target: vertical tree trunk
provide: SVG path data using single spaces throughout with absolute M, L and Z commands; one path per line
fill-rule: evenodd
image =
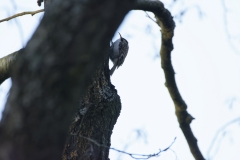
M 94 0 L 83 0 L 59 1 L 55 0 L 49 6 L 39 26 L 17 60 L 13 67 L 12 78 L 13 83 L 7 103 L 5 107 L 0 125 L 0 160 L 57 160 L 61 159 L 69 128 L 75 111 L 79 103 L 79 97 L 85 93 L 97 68 L 103 61 L 109 48 L 109 41 L 127 13 L 134 4 L 134 0 L 104 0 L 100 1 Z M 96 133 L 105 132 L 107 127 L 109 131 L 115 122 L 114 118 L 108 122 L 111 115 L 107 114 L 118 114 L 102 109 L 104 105 L 97 104 L 89 98 L 89 103 L 93 103 L 96 108 L 90 106 L 86 114 L 86 117 L 98 114 L 104 118 L 105 127 L 101 126 L 99 117 L 91 119 L 91 121 L 81 126 L 80 134 L 94 139 L 109 146 L 109 133 L 101 135 L 101 139 Z M 98 156 L 107 157 L 107 151 L 100 152 L 100 149 L 89 144 L 94 152 L 95 160 Z M 97 82 L 102 87 L 99 93 L 103 96 L 107 94 L 104 81 L 108 82 L 104 78 Z M 83 129 L 87 127 L 93 127 L 90 131 Z M 83 147 L 79 154 L 83 157 Z M 106 99 L 112 96 L 107 95 Z M 92 89 L 97 88 L 92 85 Z M 98 129 L 93 133 L 93 129 Z M 84 117 L 83 121 L 88 119 Z M 102 75 L 102 72 L 97 73 Z M 71 130 L 71 133 L 76 133 Z

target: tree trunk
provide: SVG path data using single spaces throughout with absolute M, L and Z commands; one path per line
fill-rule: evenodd
M 110 81 L 108 65 L 108 57 L 107 57 L 104 64 L 100 67 L 92 81 L 91 85 L 88 87 L 86 95 L 81 98 L 80 103 L 80 107 L 73 120 L 72 124 L 70 128 L 70 134 L 66 144 L 63 156 L 63 160 L 107 160 L 110 146 L 110 139 L 112 132 L 113 128 L 120 113 L 121 107 L 120 97 L 117 94 L 117 92 L 113 86 Z
M 0 126 L 0 160 L 56 160 L 61 159 L 69 128 L 75 112 L 79 105 L 79 97 L 84 95 L 97 68 L 103 61 L 109 48 L 109 42 L 117 28 L 129 10 L 133 7 L 134 0 L 104 0 L 100 1 L 92 0 L 72 0 L 70 1 L 53 1 L 49 6 L 39 26 L 29 42 L 22 52 L 13 67 L 12 78 L 12 86 L 8 100 L 4 110 Z M 101 120 L 96 121 L 98 118 L 92 118 L 88 123 L 83 120 L 83 125 L 81 125 L 81 130 L 78 134 L 89 137 L 108 146 L 111 132 L 105 133 L 112 128 L 116 120 L 115 116 L 119 113 L 112 113 L 111 108 L 96 103 L 100 98 L 95 101 L 90 98 L 89 103 L 97 107 L 90 106 L 86 114 L 86 118 L 99 113 L 106 126 L 91 133 L 84 128 L 91 127 L 90 130 L 96 129 L 97 125 Z M 102 151 L 94 145 L 90 144 L 86 148 L 90 146 L 93 157 L 101 157 L 106 159 L 108 151 Z M 95 82 L 101 85 L 102 95 L 108 99 L 112 95 L 104 95 L 107 93 L 112 93 L 117 91 L 110 91 L 111 87 L 109 88 L 109 92 L 105 91 L 107 88 L 104 82 L 108 82 L 103 78 L 100 78 L 101 82 Z M 83 150 L 84 148 L 80 148 L 79 156 L 84 157 Z M 66 146 L 65 153 L 73 151 Z M 96 134 L 104 131 L 101 138 Z M 89 143 L 82 139 L 80 144 Z M 72 130 L 77 127 L 72 127 L 70 132 L 76 134 Z M 74 145 L 75 144 L 68 141 L 68 144 Z M 93 84 L 91 89 L 96 89 Z M 111 115 L 112 121 L 108 122 Z M 102 127 L 102 121 L 99 127 Z M 117 98 L 113 96 L 113 100 Z

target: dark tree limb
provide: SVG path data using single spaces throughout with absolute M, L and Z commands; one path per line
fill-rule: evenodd
M 120 1 L 114 0 L 104 0 L 100 1 L 92 0 L 73 0 L 71 1 L 54 1 L 49 5 L 45 14 L 39 26 L 24 50 L 22 54 L 14 65 L 12 75 L 12 86 L 8 100 L 3 113 L 2 119 L 0 123 L 0 159 L 7 160 L 23 160 L 27 159 L 42 160 L 54 160 L 61 159 L 62 153 L 67 136 L 72 117 L 78 106 L 78 100 L 85 92 L 97 68 L 103 61 L 109 47 L 109 41 L 127 13 L 132 7 L 135 1 L 131 0 L 124 0 Z
M 174 33 L 175 24 L 173 20 L 173 18 L 168 10 L 164 8 L 164 7 L 163 3 L 159 1 L 137 0 L 137 2 L 135 8 L 136 9 L 153 12 L 155 15 L 157 24 L 160 26 L 161 30 L 162 37 L 160 54 L 161 60 L 161 65 L 164 72 L 166 81 L 165 84 L 174 103 L 175 107 L 175 112 L 182 131 L 186 139 L 192 154 L 196 160 L 204 160 L 204 158 L 197 144 L 197 140 L 193 134 L 192 130 L 191 129 L 190 124 L 193 119 L 193 118 L 187 111 L 187 106 L 183 99 L 182 98 L 177 87 L 175 79 L 175 74 L 171 61 L 171 52 L 173 49 L 173 45 L 172 40 Z

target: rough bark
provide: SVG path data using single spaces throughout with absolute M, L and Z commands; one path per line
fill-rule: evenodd
M 104 0 L 100 1 L 92 0 L 74 0 L 70 1 L 54 1 L 50 5 L 39 26 L 14 66 L 12 80 L 13 83 L 7 103 L 5 107 L 0 125 L 0 159 L 7 160 L 21 160 L 30 159 L 38 160 L 42 159 L 46 160 L 59 159 L 61 158 L 69 127 L 73 116 L 78 106 L 78 99 L 86 90 L 96 69 L 103 61 L 105 54 L 109 47 L 109 41 L 126 14 L 133 5 L 134 0 L 124 0 L 120 1 L 114 0 Z
M 112 132 L 113 128 L 120 113 L 121 107 L 120 97 L 117 94 L 117 92 L 114 87 L 111 83 L 109 78 L 108 57 L 107 57 L 104 64 L 100 68 L 97 72 L 90 86 L 89 86 L 85 96 L 81 99 L 80 103 L 80 107 L 77 112 L 70 128 L 70 134 L 65 147 L 63 155 L 63 160 L 107 160 L 110 146 L 110 139 Z

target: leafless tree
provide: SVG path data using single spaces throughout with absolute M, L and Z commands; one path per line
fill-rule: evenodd
M 104 0 L 100 1 L 92 0 L 74 0 L 70 1 L 53 1 L 45 10 L 45 14 L 39 26 L 25 48 L 1 59 L 0 76 L 1 83 L 10 76 L 13 82 L 9 97 L 5 108 L 0 126 L 0 159 L 7 160 L 20 160 L 31 159 L 38 160 L 42 159 L 46 160 L 61 159 L 66 160 L 70 159 L 75 160 L 83 159 L 100 160 L 107 160 L 110 146 L 110 139 L 112 131 L 121 110 L 121 104 L 120 99 L 115 88 L 111 83 L 109 74 L 108 57 L 109 41 L 127 13 L 131 10 L 140 10 L 154 12 L 156 19 L 156 23 L 161 28 L 162 40 L 160 55 L 161 57 L 161 63 L 166 79 L 166 86 L 174 103 L 179 123 L 192 153 L 195 159 L 200 160 L 204 159 L 198 147 L 196 139 L 191 131 L 190 124 L 193 118 L 187 111 L 187 106 L 180 94 L 176 85 L 173 68 L 171 62 L 171 52 L 173 49 L 172 38 L 174 34 L 175 23 L 170 13 L 160 1 L 154 0 L 150 1 L 146 0 Z M 155 154 L 144 158 L 149 158 Z

